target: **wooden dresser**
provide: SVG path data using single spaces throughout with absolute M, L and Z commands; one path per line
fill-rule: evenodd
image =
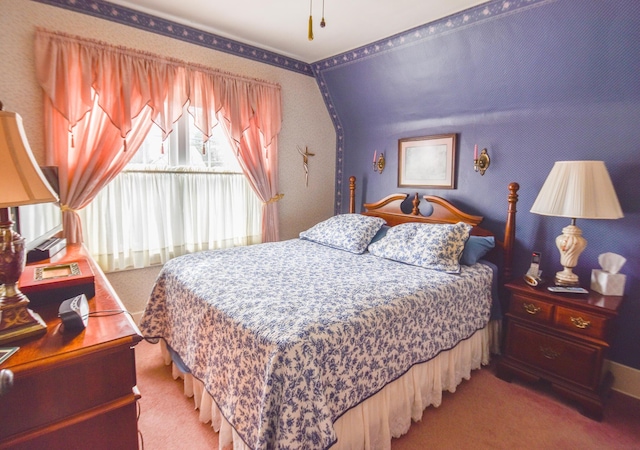
M 31 308 L 47 322 L 47 333 L 42 336 L 13 342 L 6 345 L 21 347 L 0 368 L 12 370 L 14 376 L 13 387 L 0 398 L 0 448 L 23 449 L 63 449 L 80 448 L 103 449 L 138 449 L 138 443 L 136 402 L 139 397 L 136 386 L 134 347 L 141 339 L 138 329 L 128 313 L 112 313 L 89 317 L 86 329 L 80 332 L 62 332 L 58 315 L 59 302 Z M 90 312 L 103 311 L 121 311 L 125 309 L 104 275 L 82 246 L 70 245 L 52 258 L 51 263 L 64 263 L 84 258 L 89 259 L 95 276 L 95 297 L 89 300 Z
M 588 294 L 568 294 L 552 293 L 543 288 L 532 288 L 520 279 L 505 285 L 511 294 L 506 321 L 506 329 L 503 356 L 498 363 L 497 373 L 500 378 L 511 381 L 513 374 L 530 381 L 547 380 L 557 393 L 580 404 L 583 408 L 583 414 L 597 420 L 602 420 L 604 404 L 613 379 L 604 363 L 611 341 L 618 309 L 623 300 L 623 296 L 605 296 L 590 290 Z

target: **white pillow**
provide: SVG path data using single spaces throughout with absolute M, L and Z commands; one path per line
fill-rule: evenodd
M 300 238 L 308 240 L 324 245 L 358 254 L 364 253 L 367 247 L 380 228 L 386 223 L 384 219 L 358 214 L 344 214 L 337 215 L 317 224 L 311 228 L 300 233 Z
M 371 254 L 388 259 L 449 273 L 460 273 L 460 258 L 472 226 L 462 222 L 455 224 L 433 224 L 411 223 L 402 224 L 389 229 L 384 238 L 370 245 L 368 249 Z

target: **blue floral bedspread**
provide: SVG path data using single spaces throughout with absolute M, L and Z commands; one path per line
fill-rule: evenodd
M 324 449 L 336 441 L 333 423 L 339 416 L 405 373 L 414 364 L 426 361 L 470 336 L 489 322 L 492 270 L 486 265 L 463 266 L 461 274 L 449 274 L 391 261 L 368 254 L 358 255 L 303 240 L 293 240 L 190 254 L 168 261 L 159 276 L 139 325 L 145 337 L 163 338 L 189 368 L 193 376 L 201 380 L 225 417 L 247 444 L 253 449 Z

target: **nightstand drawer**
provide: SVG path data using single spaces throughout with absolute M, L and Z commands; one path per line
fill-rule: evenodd
M 542 323 L 550 323 L 553 316 L 553 304 L 521 295 L 514 295 L 510 304 L 509 312 L 517 316 Z
M 566 340 L 555 336 L 539 332 L 511 321 L 508 328 L 509 338 L 506 353 L 509 357 L 549 373 L 556 377 L 560 377 L 587 387 L 596 387 L 599 373 L 597 369 L 599 351 L 597 347 L 593 347 Z
M 558 327 L 573 332 L 600 339 L 605 340 L 607 336 L 607 332 L 608 322 L 606 318 L 596 315 L 591 314 L 560 306 L 556 307 L 554 322 Z

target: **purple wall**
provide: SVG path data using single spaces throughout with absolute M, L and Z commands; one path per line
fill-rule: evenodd
M 591 268 L 598 268 L 597 255 L 610 251 L 624 255 L 628 260 L 621 272 L 627 275 L 626 294 L 610 359 L 640 370 L 640 256 L 640 21 L 640 3 L 636 0 L 582 0 L 517 0 L 493 2 L 312 65 L 338 130 L 336 211 L 347 212 L 348 176 L 356 175 L 358 186 L 357 204 L 376 200 L 394 192 L 412 192 L 416 190 L 397 188 L 397 141 L 401 138 L 450 133 L 458 133 L 457 189 L 420 191 L 449 198 L 463 209 L 485 216 L 485 226 L 500 232 L 506 215 L 507 184 L 512 181 L 520 183 L 515 274 L 526 272 L 531 250 L 542 251 L 542 269 L 548 277 L 560 270 L 559 253 L 552 241 L 570 220 L 534 215 L 529 210 L 555 160 L 605 160 L 626 217 L 615 221 L 577 220 L 589 244 L 575 270 L 588 287 Z M 493 163 L 483 177 L 472 170 L 473 144 L 488 148 Z M 388 165 L 382 174 L 372 173 L 373 150 L 384 151 Z

